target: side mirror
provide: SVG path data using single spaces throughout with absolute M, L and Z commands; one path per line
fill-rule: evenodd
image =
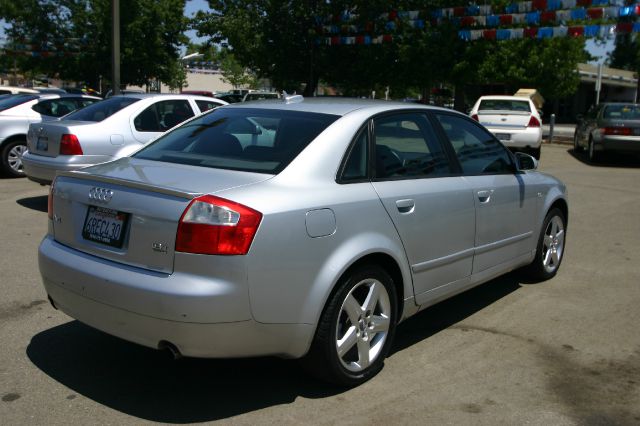
M 535 158 L 530 155 L 520 152 L 516 152 L 515 154 L 517 165 L 518 170 L 521 171 L 532 170 L 536 170 L 538 166 L 538 162 Z

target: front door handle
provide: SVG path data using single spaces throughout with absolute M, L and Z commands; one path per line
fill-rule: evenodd
M 397 208 L 400 213 L 412 213 L 415 207 L 415 203 L 413 199 L 403 199 L 401 200 L 397 200 L 396 203 Z
M 477 194 L 478 198 L 481 203 L 486 203 L 490 202 L 491 196 L 493 194 L 494 190 L 482 190 L 477 192 Z

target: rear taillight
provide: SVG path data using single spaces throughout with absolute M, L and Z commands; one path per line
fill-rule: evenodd
M 601 133 L 604 135 L 612 135 L 627 136 L 631 136 L 632 134 L 632 128 L 628 127 L 606 127 L 601 129 Z
M 471 117 L 474 120 L 479 121 L 479 117 L 478 114 L 472 114 Z
M 60 141 L 60 155 L 83 155 L 83 151 L 81 147 L 78 139 L 76 135 L 70 134 L 63 134 Z
M 534 116 L 531 116 L 530 120 L 527 126 L 528 127 L 540 127 L 541 125 L 540 121 Z
M 178 227 L 175 251 L 180 252 L 221 255 L 243 255 L 248 252 L 262 218 L 261 213 L 243 205 L 215 196 L 206 195 L 194 199 L 182 215 Z
M 55 183 L 56 180 L 55 177 L 51 184 L 49 191 L 48 198 L 47 210 L 48 218 L 53 221 L 53 202 Z

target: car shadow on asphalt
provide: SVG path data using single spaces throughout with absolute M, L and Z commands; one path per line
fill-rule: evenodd
M 627 168 L 640 168 L 640 155 L 628 154 L 617 152 L 608 152 L 600 155 L 595 163 L 590 162 L 586 151 L 576 152 L 573 148 L 569 148 L 567 151 L 572 157 L 585 164 L 592 167 L 604 167 Z
M 127 342 L 84 325 L 77 321 L 72 321 L 38 333 L 33 337 L 25 352 L 36 367 L 69 389 L 65 399 L 74 399 L 78 394 L 116 410 L 141 419 L 158 422 L 179 424 L 219 420 L 273 406 L 292 403 L 298 397 L 317 399 L 339 394 L 347 390 L 325 384 L 307 376 L 296 362 L 270 357 L 248 359 L 214 360 L 186 358 L 174 362 L 168 354 Z M 518 277 L 512 273 L 475 288 L 427 309 L 398 326 L 392 353 L 396 353 L 466 318 L 519 288 Z
M 401 323 L 397 329 L 393 346 L 391 352 L 392 354 L 403 350 L 467 318 L 520 288 L 522 280 L 519 270 L 497 278 L 430 307 Z
M 42 196 L 39 196 L 23 198 L 16 200 L 17 203 L 22 206 L 30 209 L 42 212 L 47 212 L 48 206 L 48 198 L 47 194 Z

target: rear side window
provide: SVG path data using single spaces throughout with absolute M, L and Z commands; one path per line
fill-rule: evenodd
M 18 95 L 14 96 L 11 96 L 0 100 L 0 111 L 3 111 L 25 103 L 33 100 L 38 98 L 38 96 L 32 95 Z
M 221 104 L 214 101 L 196 100 L 196 103 L 201 112 L 204 112 L 210 110 L 219 106 L 221 106 Z
M 272 174 L 280 172 L 314 139 L 327 127 L 336 120 L 338 116 L 323 114 L 273 110 L 249 109 L 227 109 L 221 108 L 197 118 L 161 137 L 133 156 L 137 158 L 206 167 Z
M 117 96 L 101 101 L 97 102 L 84 108 L 77 110 L 65 117 L 66 120 L 72 120 L 92 122 L 100 122 L 126 107 L 140 100 L 141 99 L 130 97 L 121 97 Z
M 194 116 L 194 114 L 187 100 L 167 100 L 154 103 L 139 114 L 134 120 L 134 127 L 141 132 L 163 132 Z
M 452 146 L 465 175 L 480 175 L 513 173 L 514 167 L 509 152 L 494 136 L 466 117 L 462 117 L 446 114 L 435 114 Z
M 481 111 L 510 111 L 527 112 L 531 112 L 530 103 L 526 100 L 519 100 L 497 99 L 486 99 L 481 101 L 478 110 Z

